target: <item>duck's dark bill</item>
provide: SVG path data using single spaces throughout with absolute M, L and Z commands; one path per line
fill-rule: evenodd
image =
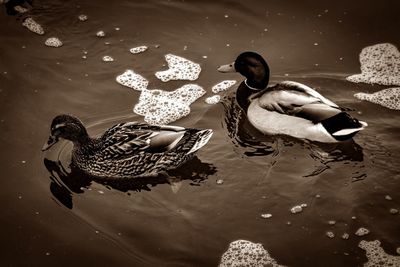
M 43 145 L 42 150 L 42 151 L 46 151 L 47 150 L 51 147 L 56 143 L 58 142 L 58 139 L 52 136 L 49 136 L 49 138 L 47 142 Z
M 225 73 L 232 72 L 236 72 L 234 65 L 234 62 L 229 64 L 223 65 L 220 66 L 220 68 L 219 66 L 217 70 L 220 72 Z

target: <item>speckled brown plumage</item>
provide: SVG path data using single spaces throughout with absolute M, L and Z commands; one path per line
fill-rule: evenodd
M 72 161 L 76 166 L 89 175 L 104 178 L 128 178 L 154 176 L 161 172 L 177 167 L 193 157 L 196 151 L 207 143 L 212 134 L 212 130 L 202 130 L 172 126 L 155 126 L 144 123 L 136 122 L 121 123 L 114 126 L 109 129 L 99 138 L 93 138 L 89 137 L 84 126 L 77 118 L 67 115 L 60 115 L 53 120 L 50 137 L 48 142 L 43 149 L 46 150 L 61 138 L 69 140 L 75 144 L 72 153 Z

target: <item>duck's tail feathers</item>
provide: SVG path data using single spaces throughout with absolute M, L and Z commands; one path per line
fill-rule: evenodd
M 207 144 L 213 133 L 214 132 L 210 129 L 204 129 L 206 130 L 202 130 L 196 133 L 197 137 L 197 139 L 193 146 L 187 153 L 188 154 L 194 153 L 205 145 Z
M 365 122 L 361 121 L 358 122 L 361 124 L 361 127 L 356 128 L 352 128 L 344 129 L 337 131 L 331 134 L 334 136 L 338 136 L 337 137 L 341 136 L 345 136 L 349 135 L 354 134 L 364 129 L 369 125 Z
M 351 117 L 347 112 L 341 112 L 320 122 L 324 127 L 335 139 L 339 141 L 343 141 L 351 138 L 358 132 L 366 127 L 367 123 L 363 122 Z

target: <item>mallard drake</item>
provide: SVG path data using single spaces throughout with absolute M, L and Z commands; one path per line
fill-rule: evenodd
M 80 120 L 74 116 L 66 115 L 59 115 L 54 118 L 51 125 L 51 132 L 48 140 L 43 146 L 42 151 L 47 150 L 62 138 L 73 142 L 72 163 L 87 174 L 95 177 L 104 178 L 127 178 L 156 176 L 160 173 L 179 166 L 194 156 L 195 152 L 205 145 L 213 134 L 212 129 L 207 129 L 203 130 L 173 126 L 155 126 L 139 122 L 129 122 L 117 124 L 106 131 L 101 137 L 93 138 L 89 136 L 86 129 Z
M 236 93 L 237 103 L 246 111 L 249 122 L 260 131 L 265 134 L 281 134 L 288 135 L 299 138 L 322 142 L 336 142 L 350 139 L 358 132 L 366 127 L 367 123 L 363 122 L 351 117 L 349 114 L 343 111 L 333 102 L 323 96 L 313 89 L 301 83 L 290 81 L 284 81 L 272 86 L 268 87 L 270 71 L 267 63 L 259 54 L 252 52 L 244 52 L 238 56 L 236 60 L 230 64 L 220 66 L 217 71 L 224 72 L 238 72 L 247 78 L 245 79 L 239 87 Z

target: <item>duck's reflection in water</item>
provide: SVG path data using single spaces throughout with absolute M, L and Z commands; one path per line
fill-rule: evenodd
M 311 172 L 303 177 L 309 177 L 318 175 L 331 168 L 332 165 L 339 163 L 345 164 L 354 163 L 357 170 L 351 178 L 351 181 L 363 180 L 367 175 L 362 170 L 364 157 L 362 147 L 357 144 L 353 139 L 347 141 L 335 143 L 323 143 L 298 139 L 289 136 L 279 135 L 264 135 L 252 126 L 248 120 L 245 112 L 238 104 L 235 94 L 231 94 L 223 103 L 225 112 L 224 128 L 225 127 L 228 135 L 239 152 L 247 157 L 266 156 L 270 156 L 270 164 L 274 166 L 277 157 L 285 148 L 297 146 L 303 147 L 309 151 L 309 156 L 316 162 L 321 163 Z
M 155 177 L 116 179 L 100 179 L 89 176 L 72 164 L 70 166 L 70 172 L 66 170 L 60 161 L 52 161 L 48 159 L 44 158 L 44 164 L 50 175 L 50 190 L 57 201 L 69 209 L 73 209 L 73 195 L 83 193 L 90 187 L 93 182 L 105 185 L 110 188 L 124 192 L 134 191 L 139 192 L 143 190 L 151 192 L 151 188 L 161 184 L 171 184 L 172 191 L 174 191 L 174 185 L 184 180 L 190 180 L 190 185 L 194 186 L 198 186 L 211 175 L 215 174 L 217 170 L 215 166 L 211 164 L 201 162 L 196 155 L 195 157 L 179 167 L 179 168 L 168 171 L 168 173 L 159 175 Z

